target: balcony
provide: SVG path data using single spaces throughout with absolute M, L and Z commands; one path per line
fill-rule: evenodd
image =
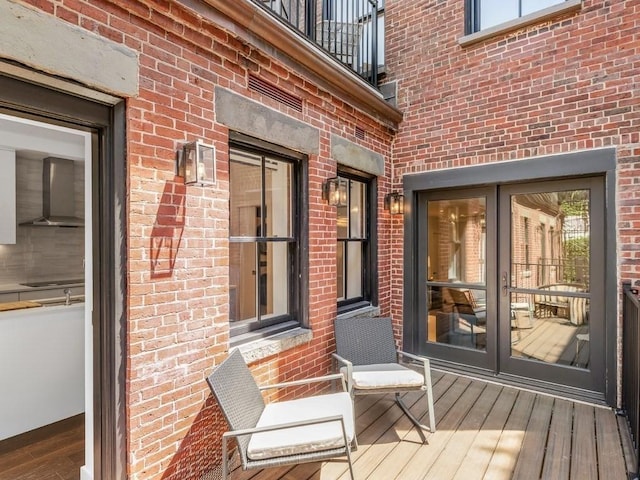
M 316 44 L 343 64 L 351 69 L 373 86 L 377 86 L 379 67 L 383 64 L 384 26 L 383 15 L 377 0 L 250 0 L 277 17 L 285 24 Z
M 424 445 L 410 422 L 394 404 L 392 395 L 385 396 L 369 395 L 356 397 L 356 425 L 359 447 L 352 455 L 355 477 L 360 480 L 387 479 L 464 479 L 468 480 L 501 479 L 627 479 L 636 473 L 636 466 L 633 448 L 625 418 L 617 415 L 609 408 L 580 403 L 445 373 L 433 371 L 433 382 L 437 431 L 427 437 L 429 442 Z M 262 471 L 235 471 L 232 479 L 348 479 L 347 462 L 333 461 L 267 469 Z M 426 403 L 418 394 L 408 393 L 404 400 L 418 418 L 425 417 Z

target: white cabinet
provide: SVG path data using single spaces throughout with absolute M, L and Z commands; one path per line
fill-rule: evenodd
M 5 148 L 0 146 L 0 244 L 16 244 L 16 156 L 14 150 Z
M 72 306 L 33 308 L 0 313 L 0 384 L 2 388 L 0 396 L 0 440 L 8 438 L 82 413 L 84 409 L 84 304 Z

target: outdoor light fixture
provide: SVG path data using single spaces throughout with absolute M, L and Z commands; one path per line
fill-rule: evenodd
M 178 153 L 178 174 L 183 176 L 185 185 L 192 185 L 205 186 L 214 184 L 216 179 L 215 164 L 215 147 L 205 144 L 200 140 L 184 145 Z
M 404 214 L 404 195 L 398 192 L 393 192 L 388 194 L 384 198 L 384 209 L 390 212 L 390 214 Z
M 347 187 L 348 183 L 345 179 L 338 177 L 333 177 L 324 181 L 322 187 L 322 197 L 329 205 L 336 206 L 347 206 Z

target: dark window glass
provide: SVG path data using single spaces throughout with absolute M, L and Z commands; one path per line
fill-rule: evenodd
M 291 281 L 296 272 L 299 243 L 299 235 L 294 226 L 295 211 L 294 194 L 296 190 L 296 162 L 271 153 L 231 148 L 230 153 L 230 227 L 229 263 L 230 281 L 230 306 L 231 336 L 238 335 L 294 320 L 294 307 L 298 293 L 296 283 Z

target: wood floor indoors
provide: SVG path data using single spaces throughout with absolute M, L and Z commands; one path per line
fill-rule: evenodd
M 358 448 L 353 454 L 355 476 L 357 480 L 415 480 L 420 479 L 447 480 L 451 479 L 470 480 L 544 479 L 553 480 L 576 479 L 625 480 L 635 468 L 632 446 L 625 418 L 616 416 L 612 409 L 589 405 L 440 372 L 434 372 L 434 391 L 437 432 L 428 435 L 428 444 L 422 444 L 419 436 L 409 421 L 394 404 L 391 396 L 360 396 L 356 401 Z M 231 480 L 341 480 L 349 478 L 346 461 L 336 461 L 242 472 L 239 468 L 232 473 Z M 405 396 L 405 401 L 418 417 L 425 414 L 427 402 L 412 393 Z
M 56 423 L 0 442 L 0 480 L 80 480 L 80 469 L 84 463 L 84 415 L 80 415 Z

